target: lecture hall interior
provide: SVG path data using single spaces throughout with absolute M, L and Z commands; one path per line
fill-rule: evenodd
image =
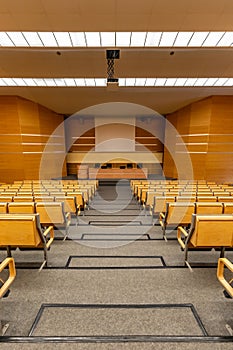
M 227 0 L 0 0 L 0 349 L 5 350 L 155 350 L 211 350 L 232 350 L 233 336 L 233 49 L 233 0 Z

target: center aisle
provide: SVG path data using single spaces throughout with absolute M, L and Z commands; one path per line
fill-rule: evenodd
M 151 227 L 151 220 L 144 212 L 133 197 L 131 191 L 130 186 L 128 181 L 120 181 L 115 184 L 106 182 L 99 186 L 98 190 L 94 199 L 91 203 L 89 208 L 85 212 L 84 216 L 79 217 L 79 226 L 70 230 L 69 237 L 74 240 L 81 240 L 84 242 L 88 242 L 88 245 L 94 245 L 89 242 L 95 242 L 96 242 L 97 247 L 114 247 L 131 242 L 137 239 L 148 239 L 147 232 Z

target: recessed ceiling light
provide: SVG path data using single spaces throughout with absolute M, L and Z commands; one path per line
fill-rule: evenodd
M 204 85 L 208 78 L 197 78 L 197 79 L 194 86 L 204 86 Z
M 49 47 L 56 47 L 58 46 L 58 42 L 57 44 L 54 34 L 51 32 L 38 32 L 38 34 L 44 46 Z
M 131 41 L 130 46 L 133 47 L 141 47 L 145 45 L 146 33 L 147 32 L 132 32 L 131 39 Z
M 64 80 L 66 86 L 73 87 L 71 86 L 76 86 L 75 80 L 72 78 L 66 78 L 62 79 Z
M 154 86 L 155 84 L 156 78 L 147 78 L 145 84 L 145 86 Z
M 29 46 L 29 45 L 26 40 L 22 33 L 20 32 L 7 32 L 7 34 L 10 38 L 12 42 L 13 42 L 15 46 L 20 46 L 24 47 Z
M 217 44 L 223 36 L 224 34 L 224 32 L 210 32 L 208 36 L 206 38 L 202 45 L 204 47 L 208 47 L 206 46 L 211 47 L 216 46 Z
M 44 87 L 42 86 L 47 86 L 44 80 L 44 79 L 33 78 L 34 81 L 36 82 L 37 86 Z
M 201 47 L 204 41 L 209 33 L 210 32 L 194 32 L 194 33 L 188 44 L 189 47 Z
M 233 32 L 225 32 L 224 34 L 217 44 L 217 47 L 228 47 L 233 45 Z
M 218 79 L 219 78 L 208 78 L 205 83 L 204 86 L 213 86 L 216 82 Z
M 132 87 L 136 86 L 140 87 L 170 87 L 217 87 L 226 86 L 230 87 L 233 86 L 233 78 L 219 78 L 215 77 L 207 78 L 177 78 L 136 78 L 133 77 L 129 78 L 118 78 L 119 86 L 125 86 Z M 107 78 L 0 78 L 0 86 L 25 86 L 29 87 L 38 86 L 44 87 L 48 86 L 59 87 L 73 87 L 77 86 L 82 87 L 88 86 L 89 87 L 102 87 L 107 86 Z
M 116 46 L 120 47 L 124 46 L 128 46 L 129 48 L 130 44 L 131 32 L 116 32 Z
M 162 32 L 148 32 L 146 38 L 145 46 L 148 47 L 152 46 L 152 47 L 154 46 L 155 47 L 159 46 L 160 41 L 162 34 Z
M 166 82 L 167 78 L 157 78 L 155 82 L 155 86 L 164 86 Z
M 68 32 L 54 32 L 54 35 L 57 42 L 60 47 L 71 47 L 72 45 L 70 36 Z
M 175 78 L 167 78 L 165 84 L 165 86 L 170 86 L 170 87 L 174 86 L 177 79 Z
M 84 32 L 69 32 L 71 38 L 72 44 L 75 48 L 75 46 L 78 47 L 85 47 L 87 46 L 86 42 L 86 38 L 85 37 Z
M 22 32 L 29 45 L 29 46 L 33 47 L 36 46 L 34 47 L 39 47 L 43 46 L 41 39 L 39 37 L 37 32 Z
M 136 78 L 126 78 L 126 83 L 125 81 L 126 86 L 134 86 L 135 84 L 135 82 Z
M 136 78 L 135 85 L 136 86 L 145 86 L 146 78 Z
M 98 32 L 85 32 L 86 40 L 88 48 L 89 47 L 99 47 L 101 46 L 100 39 L 100 33 Z
M 113 46 L 114 48 L 115 44 L 115 32 L 100 32 L 101 44 L 101 46 L 105 47 L 106 45 L 106 47 Z
M 229 78 L 225 83 L 224 86 L 233 86 L 233 78 Z
M 177 36 L 173 46 L 178 47 L 186 47 L 188 44 L 193 34 L 193 32 L 179 32 Z
M 175 41 L 176 37 L 178 33 L 179 32 L 163 32 L 159 45 L 161 47 L 172 47 Z
M 0 45 L 2 46 L 6 46 L 6 47 L 10 46 L 14 46 L 14 44 L 8 35 L 4 32 L 0 32 Z

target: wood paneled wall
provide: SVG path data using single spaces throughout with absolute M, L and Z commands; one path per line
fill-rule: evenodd
M 48 161 L 50 170 L 47 174 L 48 178 L 64 175 L 66 175 L 66 162 L 62 162 L 62 169 L 58 169 L 57 164 L 59 157 L 65 158 L 65 150 L 64 129 L 60 127 L 59 132 L 55 132 L 52 138 L 49 137 L 63 121 L 63 116 L 57 114 L 31 101 L 19 97 L 11 96 L 0 96 L 0 181 L 9 183 L 15 180 L 32 179 L 40 179 L 40 171 L 41 159 L 46 146 L 46 161 Z M 46 145 L 50 138 L 49 146 Z
M 205 179 L 210 181 L 223 182 L 233 182 L 233 97 L 229 96 L 213 96 L 206 99 L 194 103 L 168 116 L 167 121 L 165 135 L 165 144 L 169 147 L 165 147 L 164 156 L 164 172 L 166 176 L 173 177 L 178 177 L 176 164 L 179 164 L 181 155 L 187 153 L 191 159 L 194 179 Z M 182 177 L 185 178 L 185 163 Z M 176 130 L 169 126 L 170 122 L 176 129 Z M 169 153 L 168 148 L 174 150 Z

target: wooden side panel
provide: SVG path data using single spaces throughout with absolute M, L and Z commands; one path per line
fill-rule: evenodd
M 10 183 L 16 180 L 33 179 L 39 179 L 40 174 L 41 160 L 44 151 L 49 137 L 54 130 L 62 121 L 63 117 L 31 101 L 15 96 L 1 96 L 0 99 L 0 181 Z M 49 150 L 51 154 L 61 154 L 65 159 L 64 148 L 65 150 L 64 131 L 64 127 L 61 132 L 60 138 L 55 137 L 53 142 Z M 62 164 L 62 175 L 66 175 L 66 163 L 63 159 Z
M 206 179 L 211 181 L 213 180 L 219 182 L 232 182 L 233 176 L 233 107 L 233 96 L 213 96 L 212 99 L 212 107 L 211 116 L 210 131 L 208 149 L 207 157 L 206 162 Z
M 21 135 L 20 124 L 18 114 L 17 102 L 17 98 L 13 96 L 0 96 L 0 162 L 0 181 L 9 183 L 15 180 L 22 179 L 24 175 L 23 165 L 23 158 L 21 140 Z
M 233 176 L 233 121 L 232 117 L 233 113 L 233 96 L 214 96 L 192 104 L 167 117 L 167 120 L 177 127 L 179 134 L 176 146 L 174 158 L 176 165 L 179 159 L 179 155 L 186 150 L 189 154 L 192 161 L 194 179 L 204 179 L 209 181 L 224 182 L 232 182 Z M 164 171 L 166 176 L 174 176 L 175 165 L 165 149 L 164 156 Z M 171 132 L 166 126 L 165 141 L 175 147 L 174 141 L 172 141 Z M 183 140 L 185 145 L 181 145 Z
M 176 130 L 177 125 L 178 113 L 173 113 L 167 117 L 167 120 L 165 130 L 164 152 L 163 168 L 164 174 L 167 177 L 176 178 L 177 176 L 177 172 L 174 160 L 175 160 L 175 151 L 177 139 L 177 135 Z
M 166 125 L 165 140 L 174 150 L 173 154 L 173 158 L 171 161 L 171 154 L 169 157 L 166 150 L 164 153 L 164 170 L 165 176 L 170 176 L 182 178 L 186 178 L 185 169 L 189 177 L 196 179 L 205 179 L 205 169 L 206 155 L 208 147 L 209 127 L 211 112 L 211 99 L 206 99 L 192 104 L 168 116 L 167 120 L 171 122 L 177 129 L 176 140 L 174 140 L 174 131 L 170 130 Z M 179 169 L 179 174 L 176 173 L 175 166 Z M 181 170 L 183 166 L 184 171 Z
M 44 150 L 43 156 L 40 165 L 40 176 L 44 179 L 48 178 L 65 176 L 67 172 L 66 173 L 65 150 L 65 145 L 64 120 L 63 116 L 56 113 L 40 105 L 39 106 L 39 111 L 40 133 L 42 138 L 43 136 Z

